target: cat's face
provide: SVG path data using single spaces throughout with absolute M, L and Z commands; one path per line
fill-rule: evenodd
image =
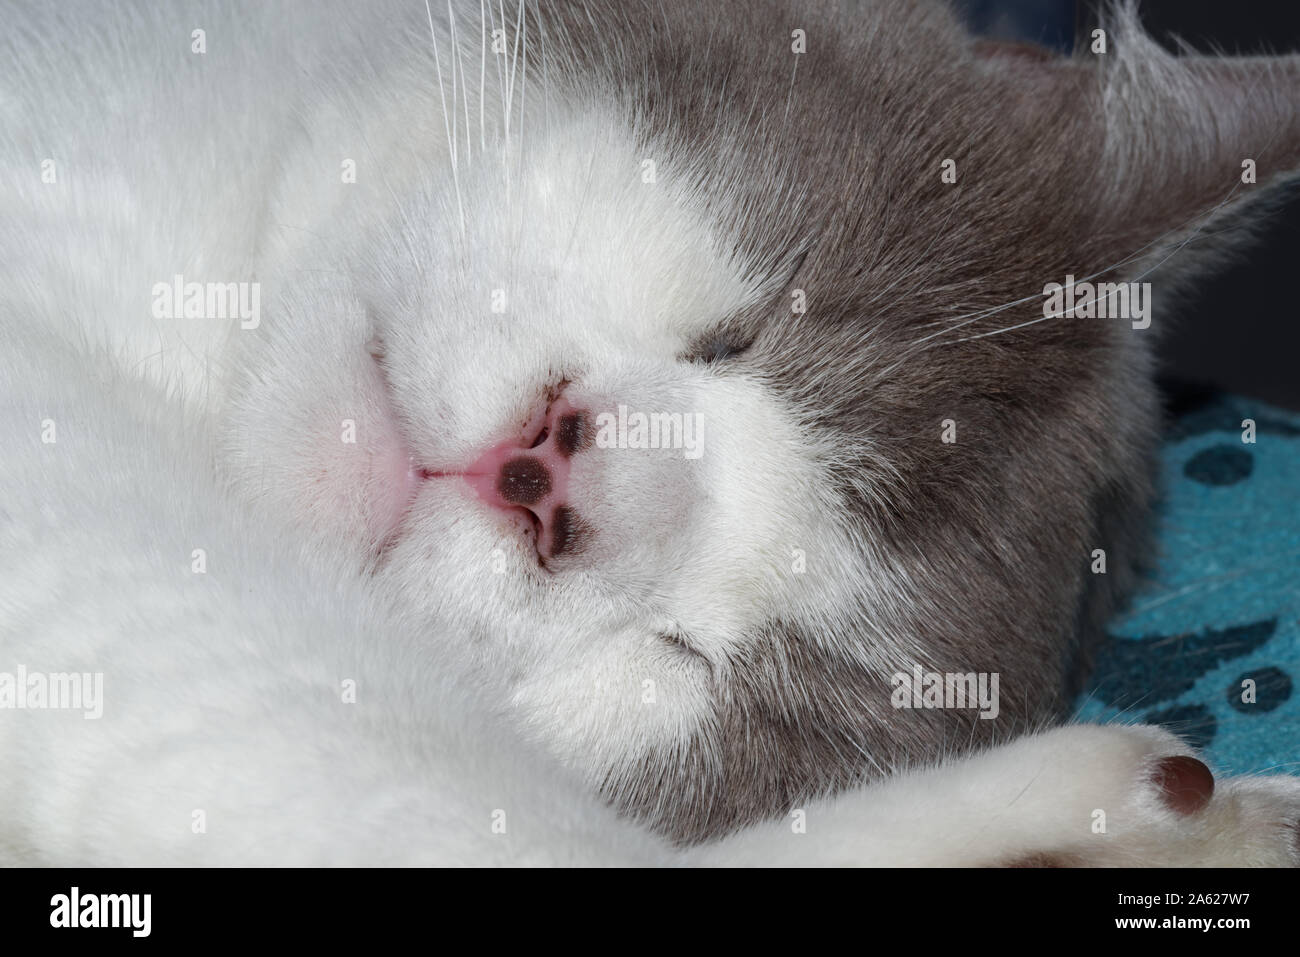
M 1126 279 L 1181 238 L 1192 213 L 1222 201 L 1220 167 L 1236 169 L 1239 143 L 1206 145 L 1200 114 L 1171 114 L 1161 91 L 1194 81 L 1168 71 L 1143 110 L 1141 69 L 1121 58 L 1104 87 L 1090 65 L 983 59 L 941 8 L 882 1 L 863 34 L 853 10 L 799 15 L 825 42 L 812 54 L 792 54 L 786 13 L 755 4 L 768 30 L 692 4 L 664 6 L 664 24 L 630 24 L 618 5 L 556 4 L 548 29 L 551 59 L 533 62 L 528 92 L 500 53 L 501 90 L 454 87 L 445 56 L 441 91 L 425 63 L 333 89 L 271 212 L 261 327 L 241 336 L 226 456 L 241 487 L 329 541 L 419 628 L 466 658 L 503 710 L 622 805 L 678 837 L 699 838 L 786 808 L 814 790 L 1026 728 L 1060 705 L 1065 673 L 1140 555 L 1154 410 L 1146 338 L 1125 321 L 1044 321 L 1039 290 L 1069 274 Z M 916 665 L 935 672 L 1000 674 L 1000 717 L 893 707 L 891 677 Z M 365 144 L 355 181 L 339 184 L 333 155 L 339 142 Z M 1155 142 L 1172 151 L 1147 165 L 1132 144 Z M 1111 553 L 1108 575 L 1089 573 L 1098 547 Z M 1131 34 L 1145 70 L 1161 56 Z M 635 50 L 605 40 L 645 32 Z
M 457 643 L 547 743 L 599 780 L 631 755 L 688 750 L 703 729 L 719 725 L 733 667 L 753 654 L 755 641 L 781 619 L 808 621 L 851 604 L 864 559 L 842 502 L 826 476 L 845 447 L 803 421 L 797 404 L 772 386 L 770 364 L 754 346 L 765 325 L 792 316 L 791 263 L 758 264 L 737 253 L 682 174 L 683 157 L 660 151 L 653 177 L 626 125 L 598 110 L 556 112 L 557 133 L 534 142 L 512 178 L 508 205 L 499 164 L 484 163 L 460 181 L 466 228 L 460 236 L 455 191 L 439 176 L 412 189 L 396 222 L 391 209 L 362 211 L 337 240 L 344 253 L 328 271 L 289 273 L 244 357 L 252 371 L 239 388 L 231 451 L 246 484 L 336 542 L 411 614 L 439 624 L 429 640 Z

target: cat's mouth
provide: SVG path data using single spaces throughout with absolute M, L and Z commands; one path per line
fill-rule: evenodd
M 376 554 L 380 560 L 402 538 L 423 488 L 430 482 L 453 481 L 532 549 L 542 569 L 559 557 L 573 555 L 583 549 L 593 532 L 572 507 L 569 494 L 570 459 L 592 443 L 591 414 L 574 406 L 562 396 L 563 383 L 548 395 L 519 437 L 494 445 L 463 468 L 433 468 L 418 461 L 403 433 L 385 368 L 382 348 L 370 346 L 380 421 L 372 426 L 373 438 L 365 482 L 368 513 Z
M 369 424 L 369 441 L 364 475 L 359 476 L 365 517 L 373 557 L 379 564 L 407 532 L 413 511 L 426 484 L 437 482 L 455 482 L 467 494 L 466 499 L 480 499 L 489 506 L 496 505 L 489 490 L 495 488 L 496 476 L 487 468 L 491 463 L 477 462 L 463 468 L 435 468 L 422 464 L 414 454 L 403 432 L 385 367 L 382 349 L 372 345 L 367 349 L 372 359 L 372 377 L 365 387 L 373 391 L 373 404 L 379 416 Z M 537 517 L 525 507 L 505 507 L 494 509 L 512 531 L 540 553 L 544 532 Z
M 363 506 L 370 535 L 378 555 L 383 556 L 400 537 L 421 487 L 429 476 L 417 463 L 401 430 L 381 364 L 374 362 L 376 374 L 378 420 L 371 425 L 372 432 L 363 484 Z

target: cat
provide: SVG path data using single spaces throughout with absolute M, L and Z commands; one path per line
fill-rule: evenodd
M 1187 745 L 1156 727 L 1060 725 L 1103 626 L 1143 562 L 1158 425 L 1151 347 L 1191 281 L 1234 249 L 1300 170 L 1300 60 L 1171 57 L 1142 34 L 1131 6 L 1111 10 L 1100 43 L 1070 59 L 972 40 L 941 3 L 746 4 L 744 16 L 707 3 L 393 3 L 33 6 L 7 1 L 0 156 L 11 189 L 3 210 L 0 658 L 17 673 L 102 675 L 102 715 L 9 703 L 0 725 L 0 855 L 7 863 L 917 864 L 1299 862 L 1300 782 L 1284 776 L 1213 781 Z M 1152 323 L 1050 314 L 1039 291 L 1069 281 L 1151 282 Z M 996 703 L 946 708 L 899 690 L 910 675 L 996 677 Z

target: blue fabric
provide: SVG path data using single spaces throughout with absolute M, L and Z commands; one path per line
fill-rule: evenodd
M 1300 771 L 1300 696 L 1294 687 L 1300 668 L 1300 416 L 1242 398 L 1219 398 L 1175 419 L 1162 451 L 1164 499 L 1160 507 L 1160 551 L 1151 578 L 1135 597 L 1128 612 L 1113 623 L 1079 707 L 1080 718 L 1092 721 L 1116 719 L 1162 724 L 1205 751 L 1218 772 Z M 1244 419 L 1255 421 L 1255 443 L 1243 442 Z M 1243 681 L 1255 681 L 1254 703 L 1243 701 Z

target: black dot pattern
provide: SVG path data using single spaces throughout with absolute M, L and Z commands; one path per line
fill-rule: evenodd
M 1225 486 L 1235 484 L 1242 481 L 1250 476 L 1254 467 L 1254 459 L 1251 453 L 1243 448 L 1224 444 L 1211 447 L 1202 451 L 1189 460 L 1184 468 L 1184 474 L 1193 481 L 1210 486 Z

